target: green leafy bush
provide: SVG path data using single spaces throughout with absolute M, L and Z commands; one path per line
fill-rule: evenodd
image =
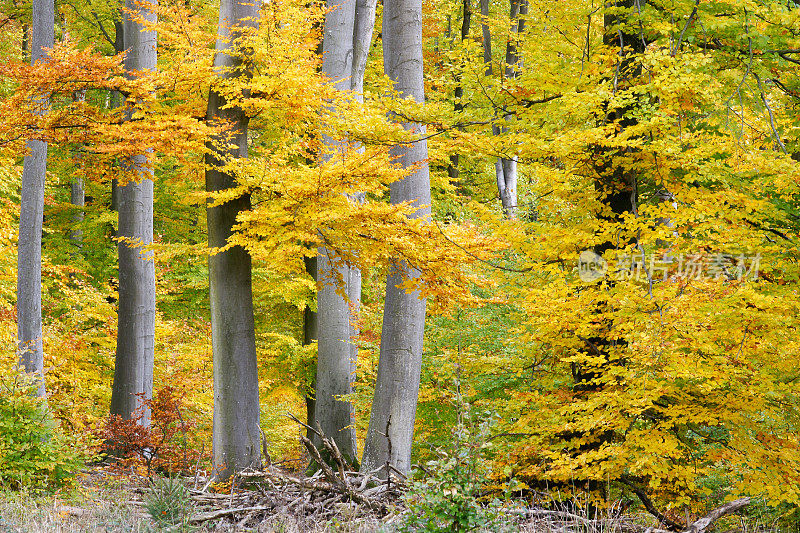
M 82 463 L 79 453 L 52 418 L 43 399 L 34 397 L 36 383 L 32 377 L 20 372 L 16 367 L 1 369 L 0 386 L 0 485 L 16 490 L 22 488 L 44 489 L 57 488 L 72 482 Z
M 437 450 L 437 458 L 427 462 L 425 468 L 419 468 L 424 476 L 412 482 L 405 498 L 408 511 L 405 521 L 398 529 L 403 532 L 454 533 L 473 531 L 502 531 L 503 527 L 498 501 L 481 502 L 481 494 L 489 475 L 486 451 L 490 447 L 489 436 L 491 417 L 487 415 L 480 422 L 469 416 L 469 405 L 459 406 L 459 422 L 454 430 L 452 444 L 444 449 Z

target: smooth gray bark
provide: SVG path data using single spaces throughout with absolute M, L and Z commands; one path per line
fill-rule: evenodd
M 391 268 L 387 280 L 379 364 L 368 432 L 366 437 L 362 470 L 371 471 L 388 463 L 401 472 L 409 472 L 411 465 L 411 451 L 421 369 L 426 302 L 417 292 L 408 293 L 397 286 L 405 279 L 418 277 L 420 273 L 399 259 Z M 415 99 L 418 103 L 424 101 L 421 0 L 384 0 L 383 29 L 384 70 L 402 96 Z M 412 216 L 429 218 L 431 201 L 427 143 L 422 139 L 410 144 L 392 147 L 391 154 L 403 167 L 416 169 L 404 179 L 390 184 L 391 203 L 410 202 L 414 206 L 422 207 Z M 405 128 L 421 135 L 425 133 L 424 126 L 417 124 L 404 124 Z
M 322 430 L 323 434 L 334 439 L 344 457 L 354 465 L 357 461 L 357 454 L 354 405 L 341 397 L 352 392 L 358 349 L 353 339 L 358 333 L 354 318 L 360 304 L 361 272 L 357 267 L 336 263 L 336 251 L 320 246 L 317 261 L 317 279 L 319 287 L 317 297 L 318 350 L 316 380 L 316 398 L 314 408 L 314 421 Z M 363 89 L 363 79 L 374 26 L 375 0 L 329 0 L 324 27 L 322 73 L 340 90 L 350 89 L 360 96 Z M 323 157 L 326 161 L 338 156 L 337 151 L 345 152 L 348 148 L 347 142 L 323 134 L 323 141 L 329 152 Z M 339 279 L 344 284 L 340 289 L 347 299 L 336 292 Z M 357 195 L 350 200 L 357 202 L 362 200 Z
M 114 378 L 111 402 L 111 413 L 130 420 L 143 401 L 152 397 L 155 326 L 155 272 L 152 252 L 145 252 L 142 247 L 153 243 L 153 169 L 148 163 L 146 154 L 136 154 L 128 162 L 127 168 L 134 178 L 118 189 L 119 228 L 118 233 L 119 280 L 118 325 Z M 123 20 L 126 52 L 124 64 L 129 76 L 134 76 L 133 72 L 155 70 L 157 61 L 157 36 L 155 31 L 147 31 L 126 12 Z M 127 0 L 126 8 L 151 21 L 155 21 L 156 16 L 151 7 L 156 5 L 156 1 L 139 2 L 135 0 Z M 150 426 L 150 412 L 144 407 L 141 425 Z M 128 119 L 132 113 L 135 102 L 128 102 Z
M 507 218 L 515 218 L 518 205 L 517 178 L 517 157 L 513 155 L 509 158 L 498 158 L 495 163 L 497 186 L 504 212 Z M 513 79 L 517 77 L 522 66 L 517 42 L 514 37 L 514 33 L 518 36 L 524 32 L 525 16 L 528 10 L 528 0 L 510 0 L 511 39 L 507 42 L 504 74 L 507 79 Z M 495 135 L 505 131 L 505 128 L 494 126 Z M 507 121 L 513 118 L 509 115 L 504 115 Z M 488 28 L 484 30 L 484 34 L 488 33 Z
M 244 248 L 237 246 L 209 257 L 209 273 L 214 385 L 213 456 L 215 477 L 226 480 L 234 473 L 243 469 L 261 467 L 261 445 L 259 398 L 252 293 L 251 257 Z M 213 123 L 221 121 L 230 126 L 227 137 L 215 139 L 209 146 L 212 152 L 207 155 L 206 188 L 208 192 L 222 191 L 236 186 L 235 176 L 222 171 L 225 160 L 248 157 L 247 145 L 249 117 L 238 106 L 228 106 L 224 97 L 212 87 L 209 96 L 207 120 Z M 214 67 L 219 78 L 250 77 L 242 57 L 246 52 L 238 48 L 243 30 L 257 27 L 260 3 L 247 0 L 221 0 Z M 209 247 L 215 248 L 224 246 L 232 235 L 238 213 L 251 209 L 251 198 L 248 194 L 207 209 Z
M 73 228 L 70 234 L 71 239 L 76 248 L 81 248 L 83 233 L 81 226 L 84 219 L 85 193 L 84 179 L 80 176 L 76 176 L 71 180 L 70 187 L 70 198 L 71 204 L 77 208 L 71 218 Z M 82 163 L 83 155 L 79 146 L 74 152 L 74 159 L 76 166 L 82 167 Z M 81 102 L 85 101 L 85 90 L 78 90 L 73 95 L 73 102 Z
M 356 0 L 355 5 L 355 21 L 353 29 L 353 48 L 352 65 L 351 88 L 359 98 L 362 98 L 364 77 L 368 55 L 372 44 L 377 0 Z
M 658 204 L 668 203 L 673 209 L 677 211 L 678 205 L 674 195 L 666 189 L 661 189 L 655 192 L 656 200 Z M 678 236 L 677 231 L 674 230 L 674 221 L 669 217 L 659 217 L 655 220 L 657 225 L 664 226 L 673 230 L 672 235 L 676 237 Z M 665 249 L 671 247 L 671 242 L 660 239 L 656 239 L 655 244 L 657 248 Z
M 335 269 L 343 278 L 344 290 L 358 299 L 352 302 L 355 306 L 360 299 L 360 295 L 355 295 L 355 287 L 360 288 L 361 275 L 359 269 L 346 266 L 334 267 L 329 260 L 329 249 L 319 248 L 318 265 L 320 279 L 317 297 L 318 337 L 318 350 L 316 380 L 316 399 L 314 409 L 314 421 L 321 427 L 323 434 L 334 439 L 342 454 L 349 462 L 354 463 L 357 459 L 354 405 L 349 401 L 340 397 L 351 393 L 357 355 L 357 346 L 352 339 L 355 327 L 352 321 L 352 314 L 347 301 L 336 293 L 335 281 L 330 279 Z
M 18 249 L 17 297 L 18 339 L 19 361 L 26 372 L 35 374 L 38 381 L 37 396 L 45 397 L 43 337 L 41 302 L 41 255 L 44 195 L 47 164 L 47 142 L 31 138 L 27 143 L 29 153 L 24 157 L 21 187 L 20 213 Z M 31 58 L 32 65 L 47 55 L 45 48 L 53 47 L 54 37 L 54 0 L 34 0 L 32 7 L 32 23 L 30 32 Z M 48 98 L 41 98 L 36 101 L 40 113 L 45 114 L 49 106 Z

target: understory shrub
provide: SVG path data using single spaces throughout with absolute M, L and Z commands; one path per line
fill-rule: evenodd
M 37 490 L 58 488 L 74 481 L 75 475 L 82 464 L 82 459 L 76 446 L 66 437 L 50 414 L 45 400 L 34 396 L 37 386 L 35 379 L 14 366 L 0 369 L 0 455 L 0 482 L 5 487 L 16 490 L 26 488 Z
M 145 506 L 152 519 L 162 528 L 173 528 L 177 525 L 179 531 L 189 531 L 189 519 L 193 510 L 188 487 L 179 479 L 174 477 L 160 478 L 156 477 L 153 481 L 151 489 L 146 495 L 144 499 Z
M 403 532 L 454 533 L 473 531 L 500 531 L 504 529 L 499 500 L 483 501 L 481 497 L 490 474 L 487 451 L 490 446 L 489 433 L 492 418 L 487 414 L 480 420 L 470 415 L 470 405 L 458 405 L 459 421 L 453 432 L 453 440 L 449 446 L 436 450 L 436 458 L 427 462 L 425 467 L 420 467 L 415 473 L 420 477 L 412 481 L 404 499 L 408 508 L 407 515 L 399 530 Z
M 195 422 L 185 417 L 183 413 L 184 394 L 170 385 L 156 391 L 154 398 L 143 400 L 131 419 L 127 420 L 115 415 L 109 417 L 100 435 L 110 453 L 119 460 L 117 466 L 125 469 L 139 465 L 144 465 L 148 476 L 154 471 L 169 473 L 189 473 L 198 461 L 199 452 L 191 447 L 189 441 Z M 141 422 L 145 415 L 145 409 L 149 409 L 151 422 L 149 427 L 143 426 Z

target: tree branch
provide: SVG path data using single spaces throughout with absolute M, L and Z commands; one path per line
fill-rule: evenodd
M 648 512 L 658 519 L 660 523 L 665 525 L 669 528 L 668 531 L 681 531 L 684 529 L 683 525 L 671 520 L 658 510 L 654 505 L 652 501 L 644 490 L 635 483 L 630 478 L 624 476 L 619 479 L 620 481 L 629 487 L 636 495 L 645 507 Z M 654 529 L 652 533 L 663 531 Z
M 786 148 L 780 137 L 776 127 L 773 112 L 766 99 L 766 98 L 761 80 L 757 73 L 752 72 L 752 74 L 756 80 L 762 101 L 768 113 L 770 121 L 770 126 L 775 139 L 782 152 L 788 155 Z
M 696 16 L 700 2 L 700 0 L 696 0 L 694 7 L 685 24 L 680 34 L 677 42 L 674 48 L 671 52 L 671 56 L 675 56 L 680 49 L 681 48 L 684 35 L 687 29 Z
M 751 502 L 751 498 L 747 497 L 732 501 L 712 511 L 702 518 L 691 524 L 685 533 L 700 533 L 710 526 L 715 521 L 723 517 L 733 513 L 747 506 Z

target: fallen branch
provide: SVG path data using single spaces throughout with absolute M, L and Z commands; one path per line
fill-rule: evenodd
M 296 485 L 301 488 L 316 490 L 323 492 L 335 491 L 335 486 L 329 482 L 321 481 L 317 481 L 312 478 L 305 479 L 294 476 L 273 471 L 262 471 L 260 472 L 251 472 L 241 473 L 240 477 L 247 478 L 275 479 Z
M 714 522 L 720 518 L 736 512 L 745 507 L 751 502 L 751 498 L 747 497 L 732 501 L 712 511 L 704 517 L 692 523 L 685 533 L 699 533 L 703 531 L 707 528 Z
M 379 501 L 370 497 L 368 490 L 364 491 L 354 489 L 350 483 L 345 483 L 338 480 L 331 469 L 331 478 L 335 481 L 316 481 L 309 479 L 305 479 L 273 471 L 268 470 L 261 472 L 253 472 L 241 473 L 240 476 L 244 478 L 270 478 L 279 480 L 296 485 L 300 488 L 339 494 L 354 502 L 364 505 L 373 511 L 383 512 L 385 506 Z M 367 480 L 362 482 L 362 486 L 367 487 Z M 311 444 L 317 455 L 319 454 L 315 447 Z
M 193 516 L 188 520 L 192 523 L 199 523 L 241 513 L 250 513 L 260 511 L 271 510 L 273 506 L 250 506 L 252 507 L 247 507 L 223 509 L 199 514 Z
M 584 517 L 563 511 L 558 511 L 542 509 L 527 510 L 524 514 L 529 517 L 551 517 L 578 522 L 586 526 L 590 526 L 592 521 Z
M 682 533 L 701 533 L 704 531 L 717 520 L 725 516 L 732 514 L 745 507 L 751 502 L 751 498 L 745 497 L 727 503 L 713 510 L 704 517 L 697 520 L 688 526 Z M 654 528 L 647 528 L 644 533 L 672 533 L 670 531 Z

